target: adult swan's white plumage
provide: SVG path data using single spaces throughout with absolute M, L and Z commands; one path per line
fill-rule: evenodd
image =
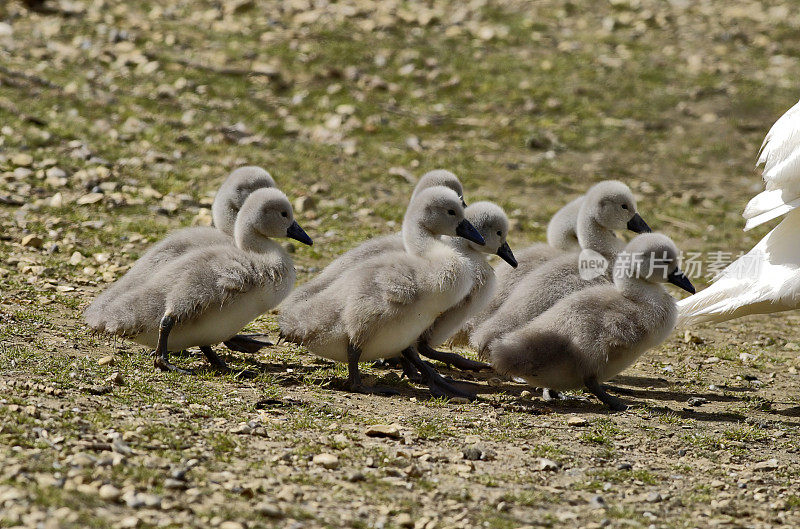
M 747 222 L 745 228 L 747 230 L 787 213 L 787 217 L 749 252 L 735 261 L 718 276 L 710 287 L 679 302 L 678 327 L 704 322 L 719 322 L 748 315 L 783 311 L 800 307 L 800 246 L 796 243 L 800 230 L 800 158 L 800 101 L 775 122 L 764 140 L 758 162 L 764 165 L 763 175 L 766 189 L 749 202 L 743 214 Z
M 800 102 L 798 102 L 776 122 L 765 137 L 757 164 L 764 165 L 763 176 L 766 190 L 753 198 L 746 207 L 743 215 L 746 220 L 745 231 L 778 217 L 800 206 Z

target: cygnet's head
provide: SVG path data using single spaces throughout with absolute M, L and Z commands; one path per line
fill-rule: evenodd
M 479 246 L 471 242 L 466 243 L 475 250 L 490 254 L 494 253 L 499 256 L 510 265 L 516 269 L 517 262 L 506 240 L 509 228 L 508 218 L 502 208 L 492 202 L 481 201 L 472 204 L 465 209 L 465 218 L 475 227 L 485 240 L 485 245 Z
M 695 290 L 692 284 L 679 268 L 679 250 L 670 238 L 662 234 L 656 233 L 648 233 L 637 236 L 628 243 L 623 251 L 618 254 L 614 266 L 614 278 L 631 277 L 653 283 L 660 283 L 669 282 L 693 294 Z
M 481 235 L 476 229 L 465 217 L 461 199 L 456 192 L 449 188 L 441 186 L 437 186 L 423 190 L 416 194 L 410 203 L 403 223 L 414 222 L 433 235 L 459 236 L 479 245 L 484 245 L 485 241 Z
M 277 189 L 271 188 L 256 189 L 246 198 L 237 218 L 235 226 L 235 238 L 237 246 L 242 247 L 242 241 L 254 235 L 265 238 L 282 237 L 288 237 L 308 245 L 312 245 L 312 240 L 298 224 L 295 220 L 290 202 L 284 193 Z
M 234 227 L 238 213 L 248 196 L 257 189 L 264 188 L 272 188 L 276 187 L 275 181 L 267 171 L 257 166 L 243 166 L 232 171 L 219 189 L 212 205 L 212 214 L 214 226 L 229 235 L 233 235 Z
M 416 186 L 412 195 L 412 199 L 420 192 L 425 189 L 438 186 L 443 186 L 451 189 L 456 192 L 461 200 L 463 207 L 467 207 L 463 197 L 463 187 L 456 175 L 449 171 L 441 169 L 426 172 L 420 179 Z
M 627 229 L 637 233 L 647 233 L 652 231 L 637 211 L 636 201 L 629 187 L 620 181 L 608 180 L 599 183 L 590 188 L 586 193 L 583 208 L 586 208 L 585 212 L 600 225 L 609 230 L 618 230 Z

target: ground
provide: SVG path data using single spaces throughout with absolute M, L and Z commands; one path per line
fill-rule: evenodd
M 424 171 L 444 166 L 461 176 L 468 200 L 498 201 L 512 217 L 511 247 L 542 239 L 550 215 L 598 179 L 621 178 L 636 192 L 642 217 L 688 252 L 703 252 L 705 269 L 693 274 L 696 285 L 705 285 L 711 264 L 751 247 L 770 227 L 743 233 L 740 212 L 762 185 L 753 163 L 770 124 L 797 100 L 800 74 L 800 14 L 790 1 L 566 0 L 472 2 L 189 0 L 170 2 L 106 0 L 50 1 L 51 13 L 32 13 L 13 0 L 0 11 L 0 527 L 344 527 L 383 528 L 652 527 L 659 528 L 800 526 L 800 473 L 798 465 L 800 317 L 796 312 L 750 318 L 676 334 L 610 383 L 632 408 L 613 414 L 580 391 L 564 402 L 544 403 L 534 389 L 484 374 L 475 377 L 482 398 L 470 404 L 430 400 L 425 390 L 398 378 L 398 372 L 364 366 L 370 376 L 401 391 L 395 398 L 355 395 L 339 390 L 346 370 L 292 346 L 273 346 L 254 356 L 224 353 L 230 364 L 259 372 L 255 381 L 201 370 L 192 376 L 158 373 L 144 348 L 89 333 L 80 311 L 151 244 L 173 228 L 210 222 L 209 202 L 226 174 L 241 163 L 265 166 L 297 205 L 297 218 L 316 243 L 292 250 L 301 283 L 357 241 L 396 230 L 414 181 Z M 276 313 L 269 313 L 248 328 L 276 337 Z M 182 365 L 201 368 L 204 360 L 195 352 L 175 358 Z

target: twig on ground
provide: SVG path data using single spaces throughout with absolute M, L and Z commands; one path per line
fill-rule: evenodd
M 4 98 L 0 98 L 0 110 L 3 110 L 11 114 L 18 116 L 23 120 L 41 126 L 46 126 L 47 122 L 43 119 L 39 117 L 23 113 L 24 112 L 19 111 L 18 107 L 8 100 Z
M 3 65 L 0 65 L 0 73 L 5 74 L 6 76 L 18 79 L 22 79 L 30 83 L 49 88 L 61 90 L 63 88 L 57 84 L 38 76 L 25 72 L 15 70 Z
M 206 71 L 217 74 L 226 75 L 252 77 L 266 77 L 271 80 L 280 80 L 282 77 L 279 71 L 254 70 L 246 68 L 223 66 L 218 66 L 201 63 L 182 57 L 175 57 L 160 53 L 147 51 L 142 54 L 150 60 L 178 64 L 189 68 Z

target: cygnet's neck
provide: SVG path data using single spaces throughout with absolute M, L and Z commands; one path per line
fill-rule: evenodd
M 597 252 L 610 261 L 613 261 L 618 253 L 622 250 L 624 243 L 610 230 L 602 226 L 594 219 L 587 214 L 579 214 L 576 230 L 578 241 L 581 249 L 590 249 Z
M 402 224 L 402 234 L 404 246 L 407 252 L 414 255 L 421 256 L 434 244 L 441 243 L 441 239 L 425 228 L 415 216 L 407 217 Z
M 241 226 L 237 224 L 234 231 L 234 238 L 236 246 L 241 250 L 249 252 L 260 253 L 262 254 L 271 253 L 276 251 L 283 252 L 281 245 L 267 237 L 263 236 L 250 226 Z
M 636 276 L 632 267 L 623 269 L 624 271 L 614 270 L 614 284 L 618 291 L 625 297 L 629 299 L 640 300 L 654 300 L 664 293 L 663 287 L 660 284 L 651 282 Z
M 226 199 L 226 203 L 221 206 L 221 210 L 214 220 L 215 227 L 227 234 L 233 236 L 235 231 L 235 220 L 238 213 L 232 206 L 228 204 Z
M 216 195 L 212 204 L 212 214 L 214 226 L 215 227 L 230 236 L 234 236 L 235 230 L 235 222 L 240 209 L 236 204 L 236 198 L 232 190 L 228 187 L 224 185 Z
M 472 258 L 476 258 L 486 254 L 486 252 L 475 248 L 473 243 L 462 237 L 443 237 L 444 241 L 448 243 L 460 253 Z

